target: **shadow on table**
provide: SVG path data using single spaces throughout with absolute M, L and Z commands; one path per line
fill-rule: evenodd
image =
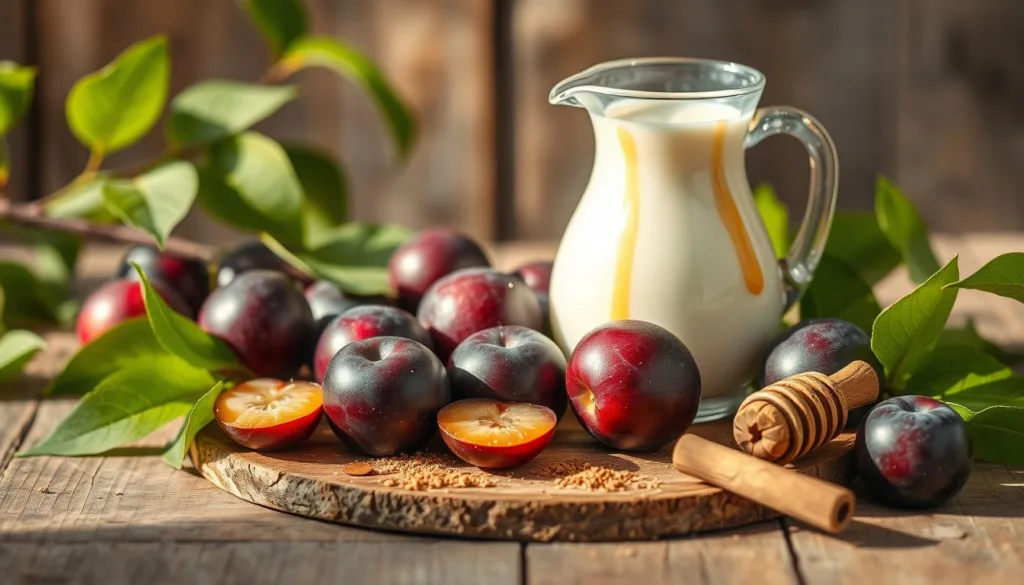
M 971 477 L 966 485 L 953 500 L 939 507 L 930 509 L 900 509 L 873 502 L 867 495 L 862 483 L 858 481 L 852 486 L 858 498 L 857 517 L 880 518 L 910 518 L 918 516 L 937 517 L 945 516 L 956 517 L 968 516 L 985 517 L 1019 518 L 1024 517 L 1024 468 L 1009 468 L 1005 466 L 983 463 L 975 464 Z
M 49 382 L 49 378 L 37 375 L 25 373 L 0 385 L 0 402 L 29 402 L 38 399 Z
M 843 541 L 860 548 L 918 548 L 937 545 L 942 539 L 929 538 L 875 524 L 853 519 L 843 533 L 832 535 L 825 535 L 826 538 L 832 538 Z M 791 527 L 796 527 L 800 530 L 817 531 L 798 523 L 794 523 L 787 520 L 786 523 Z

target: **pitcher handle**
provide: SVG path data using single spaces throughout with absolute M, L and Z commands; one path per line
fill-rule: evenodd
M 746 148 L 752 147 L 768 137 L 779 134 L 792 135 L 803 143 L 809 155 L 810 175 L 809 199 L 803 220 L 787 255 L 780 263 L 786 290 L 786 311 L 802 296 L 810 283 L 826 244 L 837 200 L 838 174 L 838 160 L 834 143 L 824 127 L 814 117 L 796 108 L 780 106 L 757 109 L 750 124 L 745 144 Z

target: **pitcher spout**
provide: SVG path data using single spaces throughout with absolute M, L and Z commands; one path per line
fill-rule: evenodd
M 606 89 L 601 86 L 600 72 L 593 67 L 584 71 L 566 78 L 556 84 L 549 93 L 549 103 L 553 105 L 562 105 L 585 108 L 592 111 L 601 109 L 601 97 Z
M 764 76 L 758 71 L 749 67 L 729 62 L 673 57 L 652 57 L 612 61 L 598 64 L 564 79 L 556 84 L 549 93 L 549 103 L 586 108 L 592 114 L 602 115 L 610 105 L 622 99 L 647 100 L 709 100 L 728 102 L 756 101 L 764 87 Z

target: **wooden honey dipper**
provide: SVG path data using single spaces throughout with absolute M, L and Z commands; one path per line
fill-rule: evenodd
M 857 360 L 831 376 L 811 372 L 795 375 L 777 382 L 747 397 L 741 404 L 734 419 L 733 433 L 736 443 L 743 451 L 758 458 L 781 464 L 789 463 L 836 437 L 845 426 L 851 409 L 872 403 L 879 395 L 879 381 L 874 369 L 866 362 Z

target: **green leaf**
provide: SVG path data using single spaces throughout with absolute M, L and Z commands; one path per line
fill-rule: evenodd
M 229 224 L 247 230 L 268 232 L 281 241 L 297 244 L 302 242 L 302 188 L 285 151 L 278 143 L 258 133 L 248 132 L 215 145 L 210 151 L 210 165 L 200 173 L 200 201 L 211 215 Z
M 848 265 L 857 269 L 866 283 L 873 286 L 890 273 L 901 263 L 901 255 L 890 243 L 879 227 L 874 213 L 840 211 L 835 214 L 824 253 L 843 261 Z
M 990 261 L 973 274 L 959 281 L 947 286 L 957 288 L 979 290 L 1016 300 L 1024 303 L 1024 253 L 1014 252 L 998 256 Z
M 170 356 L 156 338 L 148 319 L 140 317 L 127 320 L 108 330 L 88 344 L 82 346 L 43 392 L 49 395 L 82 395 L 92 390 L 101 381 L 112 374 L 140 361 L 144 361 L 155 356 Z
M 184 161 L 174 161 L 159 166 L 130 180 L 112 181 L 106 184 L 103 191 L 103 199 L 108 209 L 126 224 L 145 231 L 154 237 L 158 245 L 162 248 L 174 227 L 183 220 L 193 204 L 198 188 L 198 175 L 192 164 Z
M 46 342 L 33 332 L 24 330 L 12 330 L 4 334 L 0 340 L 0 380 L 6 380 L 18 374 L 37 352 L 46 347 Z
M 148 132 L 159 118 L 167 95 L 170 73 L 170 65 L 166 37 L 159 35 L 132 45 L 104 68 L 81 79 L 73 86 L 67 98 L 66 113 L 71 130 L 80 141 L 97 153 L 108 154 L 130 146 Z
M 287 145 L 285 149 L 303 191 L 302 209 L 303 231 L 306 240 L 305 247 L 310 250 L 322 242 L 322 235 L 329 232 L 347 220 L 347 197 L 346 180 L 339 165 L 330 154 L 321 151 Z
M 930 277 L 927 281 L 883 311 L 874 322 L 871 337 L 872 350 L 884 366 L 889 386 L 896 390 L 903 390 L 908 380 L 918 369 L 938 342 L 956 298 L 956 289 L 944 289 L 945 285 L 958 279 L 958 258 L 954 257 L 947 265 Z
M 33 242 L 34 260 L 34 271 L 40 281 L 49 286 L 53 287 L 55 291 L 66 292 L 68 286 L 74 277 L 74 271 L 82 245 L 82 241 L 80 237 L 65 233 L 36 230 L 30 230 L 25 238 Z
M 104 175 L 98 175 L 88 180 L 70 185 L 53 198 L 44 204 L 44 210 L 47 216 L 58 218 L 79 218 L 101 223 L 114 223 L 117 219 L 106 207 L 103 196 L 104 186 L 109 179 Z
M 890 182 L 883 177 L 879 177 L 876 187 L 876 210 L 878 225 L 892 245 L 900 254 L 908 268 L 910 277 L 916 283 L 921 283 L 938 270 L 940 266 L 928 239 L 928 234 L 925 224 L 911 201 Z
M 946 345 L 967 345 L 980 350 L 992 356 L 1004 364 L 1013 365 L 1020 361 L 1021 357 L 1003 349 L 994 343 L 982 337 L 977 331 L 972 320 L 969 319 L 963 327 L 955 328 L 948 328 L 943 331 L 938 343 L 937 348 Z
M 961 405 L 953 403 L 947 403 L 965 420 L 967 431 L 971 440 L 974 457 L 987 462 L 1004 465 L 1024 465 L 1024 407 L 1002 406 L 993 406 L 976 412 Z
M 280 55 L 297 39 L 307 34 L 307 18 L 304 6 L 297 0 L 241 0 L 240 5 L 267 40 L 271 46 L 275 57 Z
M 101 453 L 123 444 L 140 440 L 171 421 L 188 413 L 193 403 L 215 380 L 208 372 L 188 366 L 174 356 L 151 356 L 136 361 L 102 380 L 92 391 L 85 395 L 68 416 L 40 443 L 19 455 L 26 456 L 51 455 L 84 455 Z
M 951 402 L 946 402 L 947 406 L 954 410 L 966 423 L 974 416 L 975 412 L 970 409 L 958 404 Z
M 1011 369 L 977 347 L 965 345 L 940 345 L 935 348 L 911 378 L 907 386 L 907 393 L 932 396 L 942 399 L 953 399 L 959 402 L 965 402 L 964 394 L 978 396 L 976 389 L 988 387 L 990 392 L 993 383 L 1011 381 L 1015 377 Z
M 144 288 L 144 301 L 149 321 L 154 335 L 164 349 L 196 367 L 211 370 L 219 370 L 223 369 L 236 370 L 242 369 L 231 349 L 221 340 L 205 332 L 195 322 L 172 310 L 154 289 L 138 264 L 133 263 Z
M 67 326 L 74 317 L 79 301 L 71 294 L 70 286 L 82 240 L 79 236 L 53 231 L 49 231 L 11 224 L 2 227 L 3 234 L 32 246 L 33 258 L 28 267 L 36 279 L 42 292 L 42 304 L 46 306 L 50 318 L 55 318 L 57 323 Z
M 6 135 L 17 120 L 21 118 L 27 111 L 31 103 L 34 89 L 35 71 L 33 67 L 23 67 L 10 61 L 0 61 L 0 137 Z
M 948 394 L 948 399 L 954 400 L 972 409 L 982 409 L 994 406 L 1009 406 L 1024 407 L 1024 378 L 1015 376 L 998 380 L 988 383 L 967 387 L 955 393 Z
M 47 289 L 26 266 L 14 262 L 0 261 L 0 287 L 4 292 L 4 307 L 3 322 L 9 327 L 29 326 L 52 322 L 58 302 Z
M 416 136 L 416 122 L 410 111 L 371 60 L 353 48 L 335 39 L 327 37 L 305 37 L 296 40 L 285 53 L 280 63 L 283 72 L 287 74 L 303 68 L 319 66 L 331 69 L 360 83 L 364 89 L 370 93 L 386 121 L 402 157 L 406 156 L 410 150 Z
M 223 80 L 212 80 L 198 83 L 186 89 L 172 100 L 167 129 L 168 141 L 180 147 L 208 144 L 244 131 L 273 114 L 297 95 L 294 87 L 274 87 Z
M 773 188 L 765 183 L 755 187 L 753 194 L 756 205 L 772 243 L 777 258 L 781 259 L 785 257 L 788 252 L 790 245 L 788 218 L 788 210 L 785 204 L 779 200 Z
M 221 392 L 224 382 L 219 382 L 198 399 L 192 407 L 188 414 L 185 422 L 176 439 L 163 454 L 164 461 L 177 469 L 181 468 L 186 454 L 197 433 L 204 427 L 214 420 L 214 406 L 217 398 Z
M 321 245 L 314 250 L 303 252 L 290 249 L 271 237 L 264 237 L 263 241 L 278 255 L 300 270 L 337 284 L 344 292 L 358 295 L 384 294 L 390 291 L 387 275 L 387 262 L 394 250 L 406 240 L 410 233 L 406 227 L 390 224 L 372 224 L 348 223 L 324 235 Z
M 826 317 L 843 319 L 856 325 L 865 331 L 870 331 L 875 320 L 881 311 L 870 286 L 865 283 L 857 271 L 842 261 L 827 255 L 823 255 L 810 285 L 801 301 L 800 307 L 801 319 Z
M 272 223 L 251 207 L 241 196 L 238 190 L 227 183 L 225 177 L 218 171 L 200 166 L 198 170 L 199 186 L 197 198 L 203 209 L 210 216 L 238 230 L 253 232 L 260 232 L 267 228 L 274 229 Z

